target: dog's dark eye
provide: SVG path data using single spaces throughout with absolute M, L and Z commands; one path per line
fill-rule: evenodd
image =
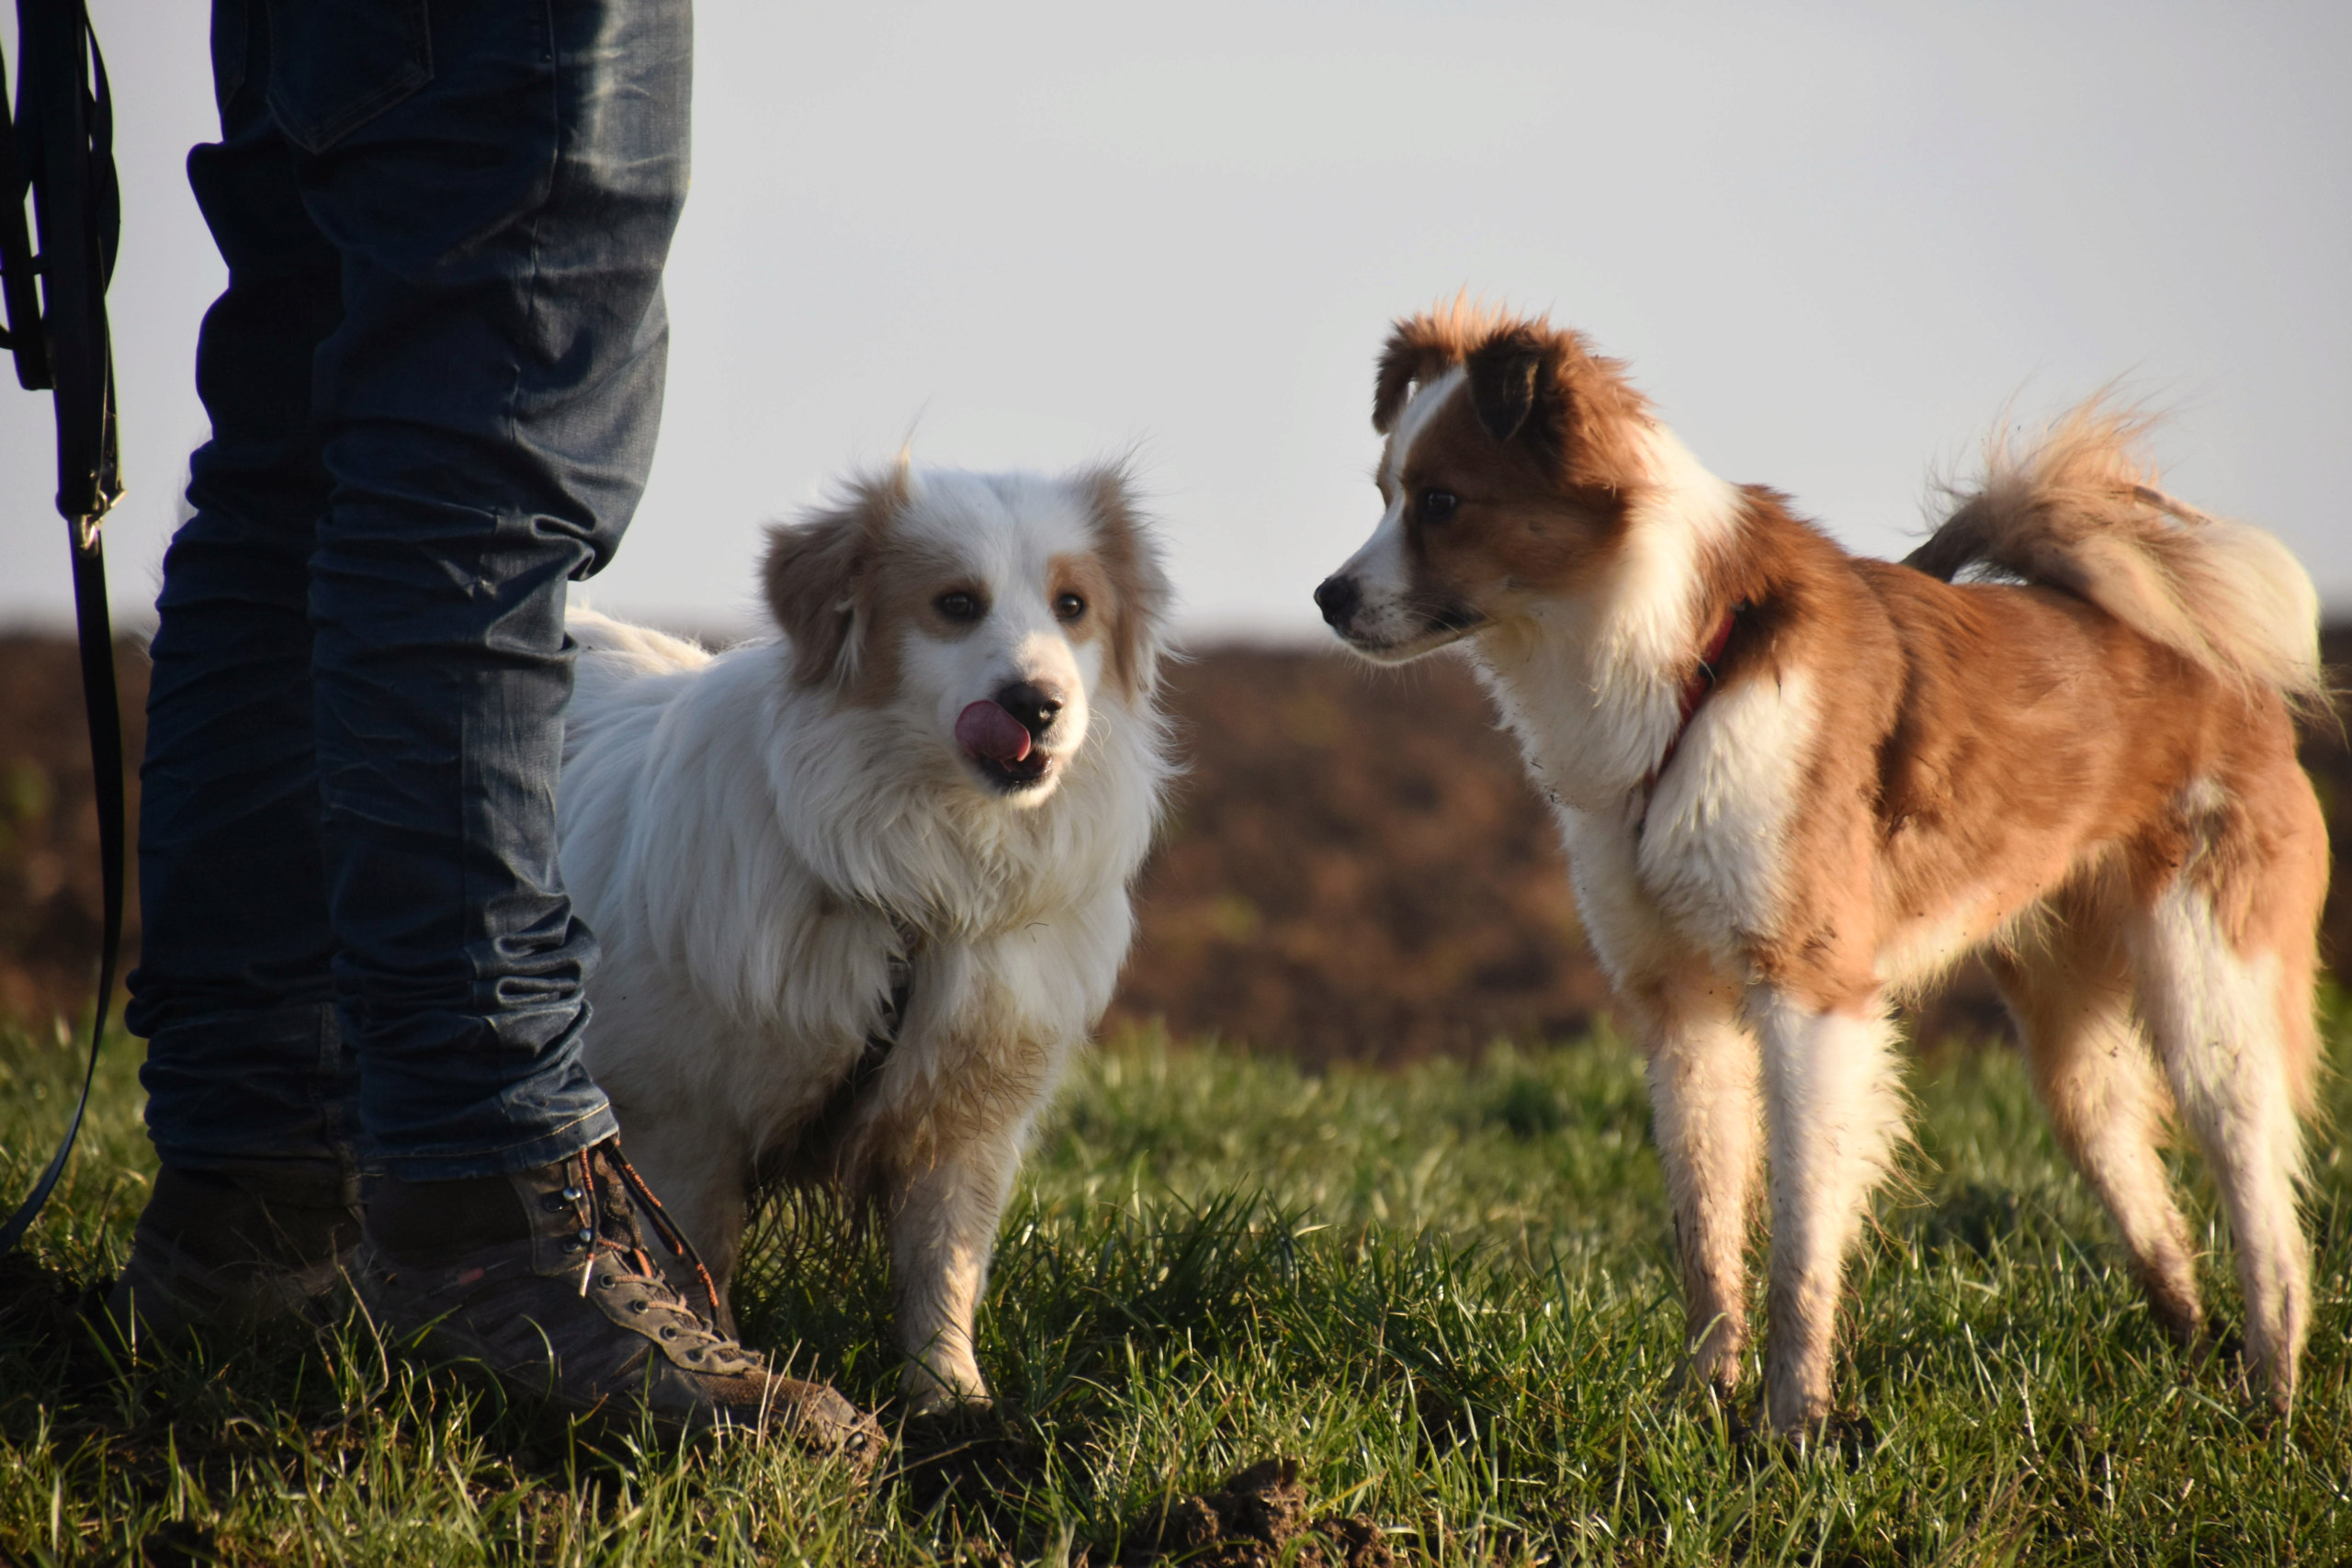
M 943 594 L 934 602 L 935 607 L 944 617 L 954 622 L 971 622 L 980 617 L 984 607 L 976 594 L 964 591 L 956 591 Z
M 1420 501 L 1421 520 L 1425 523 L 1442 523 L 1453 515 L 1458 504 L 1458 499 L 1453 492 L 1442 490 L 1432 489 L 1423 492 Z
M 1054 614 L 1063 622 L 1075 622 L 1084 615 L 1088 607 L 1086 603 L 1079 594 L 1065 592 L 1056 597 L 1053 604 Z

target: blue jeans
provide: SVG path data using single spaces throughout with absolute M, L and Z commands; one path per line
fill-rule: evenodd
M 224 134 L 190 154 L 190 179 L 231 276 L 201 333 L 197 375 L 213 434 L 191 459 L 190 515 L 166 553 L 149 705 L 139 854 L 144 938 L 127 1018 L 147 1038 L 148 1129 L 164 1159 L 187 1169 L 322 1157 L 429 1181 L 548 1164 L 612 1134 L 611 1111 L 578 1060 L 594 937 L 573 913 L 557 865 L 556 794 L 572 650 L 562 627 L 566 584 L 607 562 L 642 491 L 657 430 L 668 334 L 659 279 L 686 187 L 690 11 L 678 0 L 217 0 L 212 61 Z

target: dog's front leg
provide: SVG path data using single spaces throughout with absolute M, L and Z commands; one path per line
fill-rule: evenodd
M 1754 1009 L 1763 1037 L 1770 1159 L 1771 1258 L 1766 1369 L 1766 1414 L 1773 1427 L 1785 1434 L 1798 1434 L 1820 1422 L 1829 1412 L 1832 1366 L 1844 1260 L 1860 1232 L 1869 1196 L 1891 1160 L 1905 1122 L 1891 1027 L 1873 998 L 1858 1008 L 1817 1010 L 1787 996 L 1767 994 Z
M 999 1225 L 1018 1167 L 1019 1143 L 992 1129 L 968 1137 L 941 1139 L 928 1162 L 894 1175 L 888 1201 L 899 1340 L 907 1359 L 901 1387 L 912 1411 L 922 1415 L 958 1405 L 985 1405 L 990 1397 L 975 1356 L 974 1322 Z
M 916 1413 L 988 1401 L 989 1392 L 976 1361 L 972 1329 L 999 1226 L 1031 1128 L 1108 997 L 1128 930 L 1123 890 L 1114 886 L 1085 918 L 1055 924 L 1040 922 L 980 951 L 933 948 L 917 967 L 910 1039 L 886 1069 L 880 1110 L 869 1131 L 887 1207 L 900 1345 L 908 1358 L 901 1386 Z
M 1745 1248 L 1763 1154 L 1757 1041 L 1737 1017 L 1732 994 L 1710 990 L 1650 998 L 1634 1005 L 1643 1012 L 1655 1138 L 1671 1203 L 1686 1300 L 1686 1346 L 1692 1378 L 1726 1393 L 1736 1386 L 1748 1334 Z

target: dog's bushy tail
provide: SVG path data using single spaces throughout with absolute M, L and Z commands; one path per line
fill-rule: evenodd
M 592 611 L 574 608 L 567 613 L 565 628 L 582 656 L 574 662 L 574 709 L 583 713 L 604 704 L 608 694 L 639 676 L 673 673 L 696 670 L 709 663 L 712 656 L 699 645 L 650 628 L 622 622 Z
M 583 653 L 610 656 L 603 667 L 629 674 L 663 673 L 699 668 L 710 662 L 711 654 L 697 643 L 648 627 L 622 622 L 596 612 L 577 608 L 567 611 L 566 629 Z
M 631 682 L 639 677 L 690 671 L 710 663 L 712 656 L 696 644 L 652 629 L 620 622 L 589 610 L 573 607 L 567 612 L 565 629 L 577 647 L 572 696 L 566 713 L 564 756 L 568 761 L 602 729 L 623 717 L 632 707 L 665 700 L 668 692 L 650 682 L 631 697 Z
M 1983 474 L 1975 483 L 1949 487 L 1953 510 L 1906 563 L 1949 581 L 1965 571 L 2009 578 L 2073 593 L 2235 684 L 2275 689 L 2300 713 L 2325 709 L 2328 693 L 2319 654 L 2317 593 L 2301 564 L 2274 536 L 2249 525 L 2210 515 L 2164 492 L 2138 447 L 2154 417 L 2102 391 L 2067 412 L 2029 446 L 2020 446 L 2004 423 L 1986 440 Z

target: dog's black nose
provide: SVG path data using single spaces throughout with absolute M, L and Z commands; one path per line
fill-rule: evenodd
M 1362 596 L 1359 585 L 1352 577 L 1336 575 L 1325 580 L 1315 592 L 1314 599 L 1327 623 L 1336 630 L 1343 631 L 1360 605 Z
M 1008 684 L 997 693 L 994 700 L 1023 726 L 1034 738 L 1040 739 L 1064 705 L 1062 694 L 1051 687 L 1025 681 Z

